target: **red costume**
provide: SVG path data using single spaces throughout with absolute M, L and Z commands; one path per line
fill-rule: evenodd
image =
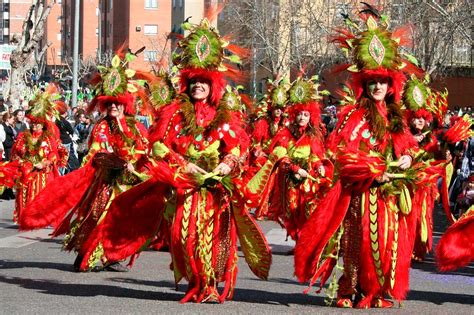
M 290 85 L 287 78 L 283 78 L 270 83 L 269 85 L 268 91 L 263 103 L 262 103 L 257 110 L 257 119 L 253 124 L 253 129 L 251 133 L 252 147 L 250 156 L 251 160 L 250 164 L 254 170 L 253 174 L 261 168 L 265 162 L 270 152 L 269 148 L 272 141 L 275 136 L 280 130 L 284 128 L 287 122 L 285 118 L 285 109 L 288 99 L 287 91 L 288 91 Z
M 101 261 L 106 265 L 113 263 L 105 257 L 102 242 L 102 236 L 103 222 L 111 202 L 118 195 L 141 181 L 141 174 L 134 170 L 141 170 L 146 161 L 147 145 L 147 136 L 145 128 L 135 120 L 134 116 L 135 111 L 134 96 L 126 91 L 130 89 L 136 91 L 135 81 L 130 80 L 130 72 L 126 72 L 125 63 L 119 56 L 114 56 L 111 68 L 103 68 L 97 79 L 98 96 L 93 99 L 88 109 L 92 110 L 97 107 L 102 112 L 107 111 L 107 115 L 96 124 L 91 134 L 89 144 L 89 154 L 85 157 L 83 167 L 56 180 L 26 209 L 29 214 L 28 218 L 20 222 L 22 229 L 40 228 L 51 224 L 56 228 L 52 236 L 56 236 L 67 233 L 64 243 L 65 250 L 74 250 L 78 252 L 74 267 L 76 271 L 88 271 Z M 41 212 L 46 208 L 51 208 L 50 213 L 46 216 Z
M 19 176 L 16 180 L 16 196 L 14 216 L 13 220 L 17 222 L 21 221 L 21 217 L 26 206 L 54 179 L 59 176 L 58 168 L 67 165 L 68 155 L 67 149 L 60 142 L 57 128 L 52 120 L 57 111 L 57 105 L 56 101 L 59 97 L 55 86 L 52 83 L 45 92 L 36 96 L 31 102 L 33 108 L 26 114 L 31 123 L 31 128 L 20 133 L 12 149 L 12 165 L 18 163 L 19 171 Z M 33 127 L 38 124 L 42 125 L 42 128 Z
M 295 272 L 300 281 L 309 281 L 312 285 L 321 277 L 321 287 L 328 279 L 339 258 L 343 258 L 343 273 L 338 282 L 333 278 L 329 287 L 329 298 L 337 298 L 337 306 L 365 308 L 376 307 L 390 307 L 392 303 L 384 299 L 387 294 L 398 300 L 404 300 L 408 290 L 409 274 L 416 217 L 412 212 L 413 182 L 413 170 L 409 168 L 417 146 L 404 122 L 400 101 L 404 77 L 400 69 L 408 70 L 415 68 L 407 60 L 403 60 L 398 53 L 398 43 L 383 21 L 377 22 L 371 14 L 366 20 L 367 29 L 356 35 L 344 30 L 336 40 L 345 49 L 354 49 L 355 64 L 346 68 L 353 73 L 351 85 L 355 91 L 356 105 L 346 105 L 340 112 L 338 125 L 329 140 L 329 149 L 334 153 L 336 170 L 334 186 L 319 205 L 304 227 L 295 249 Z M 401 34 L 396 31 L 397 37 Z
M 312 81 L 298 79 L 293 84 L 288 93 L 293 96 L 290 100 L 289 115 L 290 124 L 276 134 L 269 148 L 270 152 L 268 160 L 257 174 L 246 184 L 250 192 L 260 203 L 256 213 L 257 218 L 263 213 L 270 218 L 281 223 L 291 238 L 297 240 L 301 229 L 309 216 L 313 213 L 320 200 L 322 193 L 331 181 L 332 173 L 332 165 L 326 158 L 323 140 L 324 128 L 321 123 L 319 103 L 314 100 L 316 92 Z M 298 125 L 297 116 L 303 112 L 311 115 L 306 125 Z M 302 177 L 298 172 L 303 169 L 309 176 Z M 302 92 L 296 95 L 295 90 L 300 88 Z
M 443 185 L 441 192 L 444 192 L 443 201 L 447 201 L 446 168 L 449 162 L 445 161 L 446 157 L 435 135 L 439 132 L 430 126 L 433 121 L 433 114 L 436 114 L 439 109 L 439 104 L 434 103 L 430 94 L 434 93 L 425 84 L 414 76 L 405 84 L 403 96 L 403 101 L 407 109 L 406 114 L 408 124 L 419 149 L 414 162 L 417 166 L 418 171 L 417 186 L 415 193 L 413 205 L 413 211 L 417 211 L 417 220 L 414 251 L 413 255 L 415 260 L 423 260 L 426 254 L 431 251 L 432 247 L 433 219 L 433 212 L 436 200 L 439 196 L 438 187 L 438 180 L 441 176 Z M 451 217 L 449 205 L 445 205 L 447 209 L 446 213 Z
M 188 36 L 179 43 L 182 50 L 175 63 L 180 67 L 180 93 L 174 101 L 160 110 L 160 116 L 150 136 L 155 167 L 152 178 L 121 195 L 112 204 L 110 214 L 106 219 L 104 248 L 107 256 L 122 259 L 136 253 L 158 234 L 169 238 L 172 267 L 177 284 L 182 278 L 189 282 L 187 293 L 181 302 L 223 301 L 232 298 L 237 274 L 237 241 L 238 237 L 247 261 L 253 272 L 262 278 L 266 278 L 271 260 L 269 249 L 259 228 L 247 211 L 239 193 L 240 167 L 248 153 L 249 140 L 243 128 L 239 105 L 233 95 L 223 95 L 226 82 L 218 68 L 222 69 L 221 61 L 223 54 L 222 42 L 214 29 L 210 28 L 208 20 L 204 19 L 200 25 L 192 25 Z M 196 100 L 193 95 L 208 90 L 209 94 Z M 218 290 L 219 282 L 224 282 L 223 290 Z M 163 231 L 169 231 L 169 235 L 164 235 Z

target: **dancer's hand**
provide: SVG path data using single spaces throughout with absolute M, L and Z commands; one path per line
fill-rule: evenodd
M 132 173 L 136 170 L 135 169 L 133 165 L 134 164 L 131 164 L 130 162 L 126 164 L 126 167 L 129 172 Z
M 195 174 L 199 173 L 203 174 L 207 174 L 207 172 L 195 164 L 193 163 L 188 163 L 186 166 L 186 173 Z
M 408 155 L 405 155 L 401 156 L 398 162 L 398 166 L 403 170 L 407 169 L 411 166 L 412 160 L 412 158 Z
M 225 176 L 226 175 L 227 175 L 231 172 L 231 168 L 225 163 L 220 163 L 213 171 L 213 172 L 218 173 Z
M 420 142 L 425 138 L 425 135 L 423 134 L 417 134 L 419 135 L 414 135 L 415 140 L 419 143 Z
M 325 169 L 323 165 L 320 165 L 318 168 L 319 175 L 320 174 L 323 178 L 325 175 Z
M 307 178 L 309 174 L 308 173 L 307 171 L 301 168 L 297 171 L 297 175 L 298 175 L 302 178 Z
M 390 181 L 391 180 L 389 174 L 384 172 L 383 174 L 375 179 L 378 183 L 385 183 Z
M 254 155 L 254 156 L 258 158 L 261 157 L 266 157 L 267 155 L 261 148 L 257 148 L 256 150 L 255 148 Z

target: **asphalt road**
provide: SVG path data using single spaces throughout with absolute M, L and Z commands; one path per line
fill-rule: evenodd
M 411 290 L 407 299 L 400 308 L 389 310 L 353 310 L 347 311 L 326 306 L 322 295 L 318 295 L 313 292 L 307 295 L 302 293 L 306 286 L 298 283 L 293 276 L 293 257 L 285 254 L 292 246 L 284 240 L 284 232 L 275 224 L 267 222 L 260 223 L 274 251 L 272 267 L 268 281 L 262 281 L 253 276 L 240 253 L 239 272 L 234 299 L 223 304 L 180 304 L 179 300 L 183 297 L 186 286 L 181 283 L 176 291 L 170 267 L 169 253 L 149 251 L 143 253 L 129 273 L 102 272 L 96 273 L 72 273 L 74 254 L 61 251 L 60 239 L 48 239 L 49 229 L 19 234 L 17 228 L 11 221 L 13 201 L 0 201 L 0 314 L 146 314 L 150 313 L 163 314 L 268 314 L 283 313 L 287 314 L 368 313 L 451 314 L 474 314 L 474 265 L 455 272 L 441 274 L 437 273 L 432 256 L 426 262 L 414 265 L 411 271 Z M 437 231 L 445 228 L 443 221 L 439 220 Z M 435 238 L 441 234 L 436 232 Z

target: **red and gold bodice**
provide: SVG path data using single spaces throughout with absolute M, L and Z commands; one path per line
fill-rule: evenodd
M 147 137 L 147 132 L 143 125 L 129 117 L 125 117 L 120 119 L 105 118 L 97 123 L 92 132 L 89 142 L 90 151 L 88 155 L 85 159 L 85 163 L 98 152 L 111 153 L 113 152 L 126 161 L 135 162 L 142 156 L 146 154 L 147 146 L 148 142 Z

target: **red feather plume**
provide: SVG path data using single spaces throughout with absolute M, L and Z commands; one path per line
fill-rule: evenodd
M 445 134 L 444 136 L 445 140 L 449 143 L 455 143 L 459 141 L 465 140 L 472 136 L 474 134 L 473 133 L 470 128 L 473 123 L 473 119 L 466 115 L 461 118 L 463 119 L 458 119 L 448 130 Z
M 17 159 L 16 161 L 0 163 L 0 187 L 4 186 L 12 189 L 15 184 L 15 179 L 19 178 L 21 175 L 19 162 Z
M 66 215 L 68 211 L 75 207 L 87 189 L 91 184 L 95 176 L 95 171 L 91 164 L 88 164 L 64 176 L 58 177 L 48 184 L 42 192 L 30 203 L 26 207 L 20 217 L 20 230 L 29 230 L 43 228 L 51 225 L 56 228 Z
M 467 265 L 474 260 L 474 208 L 471 208 L 469 212 L 450 227 L 447 230 L 439 242 L 436 248 L 436 257 L 439 270 L 444 271 L 448 271 L 457 269 Z
M 395 28 L 393 32 L 392 33 L 392 38 L 400 38 L 399 45 L 404 47 L 409 48 L 413 47 L 413 37 L 411 33 L 413 32 L 414 25 L 412 24 L 408 24 Z
M 352 182 L 358 182 L 368 180 L 373 181 L 377 177 L 381 176 L 386 170 L 386 165 L 383 159 L 379 155 L 375 155 L 371 154 L 361 151 L 356 153 L 346 152 L 338 157 L 337 163 L 340 165 L 340 175 L 345 181 Z

